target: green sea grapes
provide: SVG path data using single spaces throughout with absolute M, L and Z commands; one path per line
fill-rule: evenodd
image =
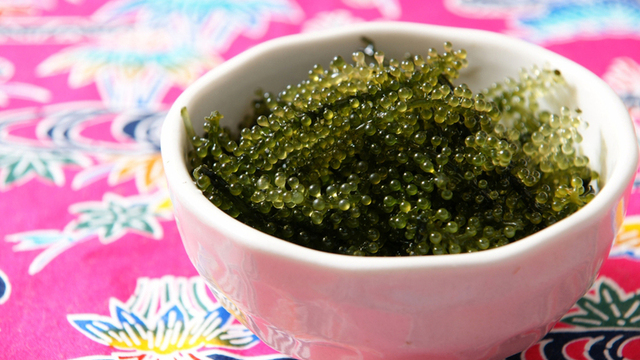
M 461 70 L 467 66 L 466 52 L 445 42 L 443 54 L 430 48 L 425 56 L 408 54 L 401 60 L 389 59 L 369 47 L 352 55 L 352 63 L 338 56 L 325 68 L 317 64 L 309 71 L 308 78 L 277 93 L 261 93 L 252 105 L 253 115 L 243 120 L 238 136 L 220 125 L 221 114 L 215 110 L 204 122 L 204 135 L 196 137 L 185 108 L 183 114 L 193 148 L 188 154 L 195 184 L 212 203 L 234 218 L 261 231 L 300 245 L 334 253 L 369 256 L 401 256 L 473 252 L 502 246 L 529 235 L 570 215 L 596 196 L 591 184 L 599 175 L 589 168 L 589 159 L 580 153 L 578 145 L 582 139 L 578 130 L 584 125 L 579 112 L 562 107 L 557 114 L 540 110 L 539 100 L 565 84 L 559 71 L 536 67 L 521 72 L 518 80 L 508 79 L 474 95 L 465 84 L 452 85 Z

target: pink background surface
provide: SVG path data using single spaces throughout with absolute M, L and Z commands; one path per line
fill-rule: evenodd
M 115 359 L 136 356 L 141 359 L 162 359 L 163 353 L 134 346 L 108 346 L 73 324 L 74 314 L 85 314 L 89 320 L 109 319 L 117 326 L 108 306 L 116 299 L 122 302 L 135 298 L 136 285 L 145 279 L 168 285 L 181 278 L 198 282 L 195 270 L 187 258 L 168 207 L 157 206 L 168 198 L 162 175 L 145 180 L 145 171 L 151 171 L 160 151 L 155 138 L 127 132 L 143 114 L 156 117 L 155 126 L 160 123 L 164 112 L 186 85 L 172 76 L 172 66 L 191 73 L 195 78 L 211 67 L 190 65 L 176 60 L 177 46 L 189 41 L 174 37 L 162 23 L 189 13 L 196 7 L 191 0 L 169 9 L 170 2 L 148 0 L 44 1 L 14 0 L 0 3 L 0 220 L 0 359 Z M 483 29 L 519 36 L 574 60 L 608 81 L 626 102 L 635 122 L 640 120 L 640 3 L 632 1 L 548 1 L 534 7 L 520 0 L 507 7 L 499 1 L 448 0 L 429 2 L 402 0 L 352 0 L 346 1 L 267 0 L 251 2 L 261 31 L 247 31 L 254 23 L 241 16 L 225 15 L 238 32 L 224 36 L 228 49 L 211 40 L 186 57 L 203 63 L 218 58 L 227 59 L 265 40 L 299 32 L 348 25 L 356 21 L 394 20 Z M 603 282 L 620 290 L 620 295 L 637 297 L 640 289 L 640 219 L 640 195 L 635 188 L 623 230 L 601 272 Z M 115 236 L 105 236 L 104 213 L 94 212 L 110 206 L 105 194 L 118 194 L 121 204 L 147 206 L 144 219 L 152 225 L 146 230 L 127 228 Z M 244 348 L 206 344 L 196 349 L 183 349 L 167 355 L 177 359 L 212 358 L 222 350 L 242 360 L 264 355 L 283 357 L 256 341 Z M 97 89 L 127 83 L 140 92 L 148 91 L 151 80 L 138 75 L 153 66 L 162 70 L 151 77 L 170 86 L 169 91 L 149 96 L 145 102 L 117 101 Z M 56 29 L 82 24 L 75 37 L 64 39 L 4 36 L 26 24 L 33 33 L 50 34 Z M 527 359 L 583 358 L 570 352 L 554 353 L 539 345 L 521 356 Z M 225 10 L 217 1 L 202 1 L 207 11 L 198 10 L 206 20 L 240 6 L 231 1 Z M 584 338 L 595 338 L 594 331 L 640 333 L 638 325 L 630 324 L 617 328 L 585 327 Z M 153 36 L 139 38 L 141 46 L 129 47 L 120 38 L 103 35 L 118 28 L 131 38 L 147 32 Z M 56 182 L 50 180 L 30 155 L 35 151 L 42 156 L 43 165 L 61 171 Z M 72 246 L 43 262 L 43 254 L 63 243 L 65 236 L 77 239 Z M 80 157 L 77 165 L 60 164 L 50 160 L 51 154 Z M 108 7 L 133 10 L 107 19 L 94 15 Z M 53 116 L 71 108 L 77 110 L 67 116 L 74 123 L 68 126 Z M 65 136 L 52 137 L 36 129 L 48 125 Z M 603 359 L 593 344 L 579 350 Z M 552 335 L 577 326 L 563 321 Z M 73 74 L 82 75 L 86 82 L 76 86 L 70 81 Z M 13 169 L 21 163 L 37 167 L 23 172 Z M 82 209 L 98 214 L 91 219 L 72 209 Z M 190 22 L 198 36 L 206 36 L 205 29 Z M 158 325 L 152 316 L 147 319 L 150 329 Z M 103 27 L 103 32 L 90 31 L 90 25 Z M 628 67 L 614 65 L 624 57 Z M 82 111 L 92 111 L 104 114 L 85 116 Z M 114 75 L 105 81 L 104 74 Z

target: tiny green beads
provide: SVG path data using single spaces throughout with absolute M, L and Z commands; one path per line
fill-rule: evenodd
M 536 67 L 521 72 L 518 79 L 508 79 L 474 95 L 465 84 L 453 85 L 460 72 L 468 63 L 466 50 L 455 50 L 446 42 L 444 54 L 430 48 L 426 56 L 408 55 L 403 60 L 387 59 L 379 50 L 370 57 L 359 51 L 353 54 L 351 63 L 338 56 L 325 68 L 316 64 L 309 72 L 308 79 L 275 93 L 261 93 L 251 106 L 254 114 L 243 122 L 238 136 L 220 125 L 221 114 L 215 111 L 205 119 L 203 136 L 196 136 L 185 108 L 182 114 L 193 149 L 188 153 L 194 183 L 213 204 L 243 223 L 290 242 L 332 253 L 368 256 L 401 256 L 474 252 L 499 247 L 527 236 L 572 214 L 596 196 L 592 183 L 599 175 L 588 167 L 589 159 L 579 152 L 580 129 L 585 126 L 578 112 L 562 107 L 557 114 L 541 110 L 539 100 L 565 85 L 560 71 Z

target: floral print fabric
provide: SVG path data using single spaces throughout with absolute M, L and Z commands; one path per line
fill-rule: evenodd
M 185 255 L 173 217 L 159 152 L 160 126 L 168 108 L 182 90 L 202 74 L 249 47 L 272 38 L 302 32 L 310 32 L 367 21 L 393 20 L 478 28 L 507 34 L 539 44 L 570 58 L 602 77 L 622 98 L 636 124 L 640 126 L 640 2 L 633 0 L 516 0 L 442 0 L 431 2 L 404 0 L 241 0 L 0 0 L 0 254 L 0 359 L 162 359 L 271 360 L 287 358 L 263 344 L 218 304 Z M 640 278 L 634 275 L 640 271 L 640 185 L 639 176 L 620 233 L 595 285 L 542 341 L 510 359 L 640 359 Z

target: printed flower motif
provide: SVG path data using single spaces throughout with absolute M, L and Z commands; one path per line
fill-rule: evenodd
M 110 173 L 108 181 L 110 185 L 120 183 L 129 179 L 134 178 L 138 189 L 141 193 L 146 193 L 155 187 L 160 183 L 164 183 L 165 179 L 161 155 L 157 153 L 144 156 L 130 157 L 121 156 L 115 163 L 114 170 Z
M 111 124 L 111 134 L 117 142 L 110 145 L 121 145 L 127 146 L 122 151 L 107 153 L 97 153 L 98 164 L 84 169 L 75 176 L 71 186 L 74 190 L 82 188 L 100 179 L 107 177 L 110 186 L 114 186 L 134 178 L 139 193 L 148 193 L 158 189 L 166 188 L 163 168 L 160 153 L 160 131 L 166 112 L 162 111 L 143 112 L 129 111 L 117 115 Z M 74 138 L 70 140 L 77 142 Z
M 6 236 L 6 241 L 13 242 L 17 244 L 13 247 L 13 251 L 29 251 L 45 249 L 33 259 L 29 267 L 28 272 L 31 276 L 39 272 L 56 257 L 62 253 L 80 242 L 88 239 L 91 235 L 84 235 L 67 231 L 63 231 L 52 229 L 50 230 L 38 230 L 14 234 Z
M 400 4 L 398 0 L 343 0 L 344 3 L 351 7 L 356 8 L 377 8 L 381 14 L 385 19 L 399 19 L 401 15 L 401 9 Z
M 97 234 L 101 242 L 110 243 L 120 238 L 129 231 L 157 239 L 161 239 L 163 234 L 162 228 L 157 219 L 157 215 L 154 211 L 154 206 L 148 200 L 134 197 L 125 198 L 111 193 L 106 193 L 101 201 L 92 201 L 74 204 L 70 208 L 70 213 L 80 214 L 78 219 L 71 222 L 67 227 L 70 231 L 84 233 Z
M 132 77 L 143 78 L 150 75 L 154 71 L 160 71 L 173 82 L 184 87 L 197 78 L 198 74 L 214 66 L 218 62 L 213 59 L 208 59 L 200 54 L 194 49 L 181 43 L 179 29 L 158 29 L 143 27 L 136 27 L 132 29 L 120 29 L 112 33 L 101 35 L 92 43 L 75 47 L 68 48 L 52 56 L 39 65 L 37 70 L 40 75 L 44 76 L 57 74 L 69 70 L 69 85 L 74 88 L 81 87 L 89 84 L 105 70 L 111 67 L 118 67 L 124 77 Z
M 37 67 L 37 73 L 42 77 L 69 71 L 69 86 L 76 88 L 95 82 L 102 99 L 108 107 L 115 109 L 158 108 L 169 89 L 174 86 L 185 87 L 204 72 L 222 62 L 219 55 L 241 34 L 258 37 L 263 36 L 271 19 L 296 21 L 301 15 L 301 11 L 287 0 L 246 0 L 241 2 L 228 0 L 121 0 L 109 2 L 92 16 L 98 22 L 115 26 L 112 31 L 100 35 L 88 43 L 65 49 L 51 56 Z
M 7 59 L 0 57 L 0 107 L 8 106 L 10 98 L 16 98 L 44 103 L 45 103 L 51 100 L 51 93 L 47 89 L 30 84 L 19 82 L 8 82 L 13 77 L 15 69 L 13 63 Z M 2 14 L 2 5 L 0 5 L 0 17 Z
M 640 3 L 634 0 L 545 0 L 541 1 L 525 0 L 514 1 L 492 0 L 448 0 L 445 5 L 452 11 L 463 16 L 487 18 L 506 18 L 513 34 L 537 43 L 560 42 L 581 38 L 586 39 L 598 38 L 603 35 L 610 34 L 617 36 L 624 35 L 635 35 L 640 33 Z
M 627 293 L 612 279 L 601 277 L 595 283 L 591 289 L 561 321 L 561 325 L 556 327 L 540 341 L 521 353 L 508 357 L 507 360 L 553 360 L 557 359 L 578 360 L 608 359 L 625 360 L 637 359 L 640 347 L 640 292 Z
M 165 182 L 159 154 L 159 130 L 165 113 L 161 111 L 133 111 L 119 112 L 108 109 L 98 102 L 71 102 L 44 107 L 38 110 L 25 109 L 0 112 L 0 190 L 23 183 L 34 177 L 48 180 L 60 186 L 65 184 L 64 167 L 79 166 L 83 168 L 73 179 L 72 188 L 78 189 L 106 176 L 111 187 L 134 178 L 141 195 L 124 198 L 113 195 L 106 195 L 102 202 L 90 202 L 73 205 L 69 211 L 80 215 L 63 229 L 44 229 L 8 235 L 5 240 L 16 243 L 14 251 L 42 250 L 29 265 L 29 274 L 33 275 L 39 272 L 59 255 L 68 249 L 91 238 L 98 237 L 104 242 L 111 242 L 130 232 L 158 239 L 162 237 L 162 230 L 157 221 L 171 218 L 172 208 Z M 95 138 L 93 126 L 104 127 L 107 123 L 112 139 Z M 13 129 L 27 127 L 34 133 L 35 138 L 15 135 Z M 94 165 L 89 155 L 99 162 Z
M 85 167 L 92 163 L 88 158 L 80 154 L 73 152 L 64 152 L 46 149 L 17 149 L 7 146 L 0 146 L 0 190 L 5 190 L 14 185 L 18 185 L 26 182 L 34 178 L 43 179 L 53 183 L 58 186 L 63 186 L 65 182 L 63 167 L 73 165 Z
M 4 304 L 8 299 L 11 293 L 11 285 L 7 276 L 1 269 L 0 271 L 0 305 Z
M 318 13 L 315 17 L 306 21 L 302 27 L 302 32 L 311 32 L 340 27 L 365 21 L 362 19 L 354 16 L 347 10 L 340 9 L 338 10 Z
M 624 221 L 620 230 L 614 241 L 613 246 L 611 250 L 610 257 L 629 256 L 633 258 L 640 258 L 640 216 L 627 216 Z
M 279 355 L 252 357 L 244 357 L 225 352 L 219 349 L 231 349 L 236 351 L 251 348 L 259 342 L 258 338 L 241 325 L 234 322 L 234 318 L 222 307 L 213 301 L 206 292 L 204 281 L 199 277 L 187 278 L 167 276 L 159 279 L 139 278 L 135 293 L 124 303 L 112 297 L 109 302 L 110 315 L 82 314 L 67 315 L 69 322 L 79 331 L 90 339 L 98 343 L 109 346 L 118 350 L 108 356 L 99 358 L 112 359 L 166 360 L 223 359 L 229 360 L 250 359 L 284 359 Z M 98 357 L 89 356 L 81 359 L 94 359 Z
M 154 28 L 164 28 L 168 23 L 173 24 L 172 28 L 184 31 L 182 41 L 191 42 L 193 46 L 208 52 L 223 53 L 240 34 L 258 39 L 265 34 L 270 21 L 278 21 L 296 23 L 302 19 L 303 13 L 293 0 L 245 0 L 241 1 L 231 0 L 116 0 L 108 3 L 95 13 L 94 19 L 105 22 L 113 21 L 117 22 L 128 21 Z
M 562 320 L 562 322 L 586 328 L 595 327 L 615 327 L 638 328 L 640 331 L 640 296 L 636 293 L 628 293 L 621 289 L 614 281 L 609 281 L 605 278 L 599 278 L 595 283 L 591 290 L 582 298 L 576 303 L 577 311 L 568 313 Z
M 44 249 L 41 253 L 36 256 L 30 265 L 28 271 L 30 275 L 35 275 L 60 254 L 81 242 L 97 237 L 105 244 L 113 242 L 130 232 L 160 240 L 164 232 L 157 219 L 170 219 L 172 215 L 172 207 L 167 191 L 160 191 L 152 194 L 135 196 L 124 198 L 114 194 L 106 193 L 101 201 L 93 201 L 73 204 L 69 209 L 70 213 L 79 214 L 78 218 L 73 220 L 62 230 L 50 229 L 30 231 L 8 235 L 6 241 L 16 243 L 12 251 L 31 251 Z
M 21 184 L 35 176 L 52 182 L 60 186 L 65 184 L 64 168 L 75 167 L 83 168 L 74 177 L 71 185 L 75 191 L 107 177 L 111 187 L 134 178 L 140 193 L 148 193 L 165 188 L 163 172 L 160 156 L 160 130 L 166 111 L 115 111 L 108 109 L 100 102 L 68 102 L 44 107 L 37 110 L 30 108 L 0 112 L 0 177 L 4 172 L 6 179 L 4 187 Z M 34 136 L 21 135 L 28 129 Z M 109 136 L 104 136 L 105 127 L 109 132 Z M 15 130 L 19 129 L 24 132 L 20 135 Z M 33 164 L 40 162 L 46 165 Z M 0 182 L 0 190 L 4 186 Z
M 93 126 L 111 121 L 115 113 L 107 109 L 100 101 L 80 101 L 76 102 L 59 103 L 43 107 L 36 110 L 27 108 L 16 111 L 8 111 L 0 113 L 0 123 L 9 126 L 19 127 L 23 124 L 29 124 L 36 138 L 24 136 L 4 136 L 0 138 L 0 142 L 9 146 L 22 145 L 32 147 L 53 146 L 56 150 L 78 152 L 87 155 L 95 153 L 138 153 L 142 150 L 140 144 L 125 143 L 108 140 L 103 131 L 99 136 L 85 134 Z M 0 130 L 0 136 L 4 134 Z
M 69 72 L 69 87 L 76 88 L 85 86 L 95 81 L 102 98 L 109 108 L 119 109 L 157 107 L 169 89 L 175 85 L 184 87 L 193 81 L 202 73 L 221 62 L 217 55 L 204 54 L 184 42 L 184 35 L 180 33 L 180 28 L 167 27 L 161 28 L 138 27 L 125 28 L 99 36 L 90 43 L 64 49 L 48 58 L 37 67 L 37 73 L 41 76 L 46 76 Z
M 159 189 L 166 189 L 166 184 L 160 152 L 159 153 L 145 154 L 129 156 L 125 155 L 109 155 L 101 156 L 100 164 L 83 170 L 76 175 L 72 184 L 72 188 L 77 190 L 102 177 L 107 176 L 109 186 L 115 186 L 129 180 L 134 179 L 137 188 L 140 193 L 147 193 Z

